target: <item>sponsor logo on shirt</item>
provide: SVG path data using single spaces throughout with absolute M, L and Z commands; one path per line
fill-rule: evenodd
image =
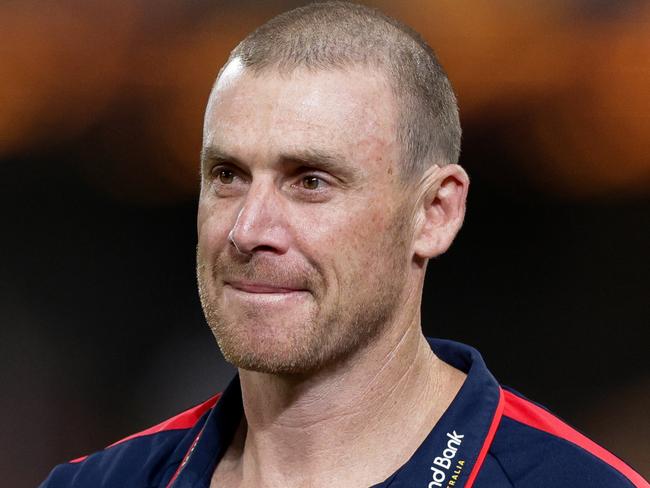
M 434 458 L 431 468 L 432 474 L 432 481 L 428 484 L 428 488 L 443 487 L 450 488 L 455 486 L 466 462 L 461 459 L 454 461 L 460 447 L 463 441 L 464 435 L 457 434 L 455 430 L 446 434 L 448 438 L 447 444 L 447 448 L 443 450 L 442 455 Z

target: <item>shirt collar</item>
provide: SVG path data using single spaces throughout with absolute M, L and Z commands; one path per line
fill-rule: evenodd
M 372 488 L 426 487 L 451 486 L 458 488 L 465 486 L 468 480 L 475 477 L 493 435 L 495 426 L 498 421 L 501 395 L 501 390 L 496 380 L 488 370 L 479 352 L 472 347 L 452 341 L 437 339 L 427 339 L 433 351 L 441 360 L 468 374 L 466 379 L 458 393 L 446 411 L 410 459 L 390 477 Z
M 487 368 L 480 354 L 474 348 L 452 341 L 437 339 L 427 339 L 433 351 L 442 360 L 467 374 L 466 379 L 452 403 L 410 459 L 387 479 L 372 488 L 429 487 L 447 487 L 450 480 L 459 488 L 475 477 L 493 435 L 500 410 L 501 390 L 497 382 Z M 239 425 L 243 412 L 240 383 L 238 374 L 231 382 L 207 418 L 203 428 L 197 437 L 168 488 L 208 488 L 216 465 L 229 445 Z

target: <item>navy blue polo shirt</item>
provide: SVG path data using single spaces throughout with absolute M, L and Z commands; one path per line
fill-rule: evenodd
M 432 349 L 439 358 L 468 375 L 455 399 L 411 458 L 388 478 L 372 488 L 393 488 L 576 487 L 650 487 L 647 482 L 622 461 L 572 428 L 545 409 L 509 389 L 500 386 L 486 367 L 479 353 L 471 347 L 447 340 L 428 339 Z M 208 488 L 215 468 L 231 441 L 243 415 L 239 378 L 235 377 L 224 392 L 193 408 L 156 426 L 122 440 L 94 454 L 57 466 L 43 483 L 42 488 Z

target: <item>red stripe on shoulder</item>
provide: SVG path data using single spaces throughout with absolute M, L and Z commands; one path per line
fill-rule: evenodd
M 201 417 L 216 404 L 221 395 L 221 392 L 206 401 L 177 415 L 143 431 L 133 434 L 114 443 L 108 446 L 108 448 L 112 447 L 135 438 L 170 430 L 191 429 Z M 69 463 L 77 463 L 84 460 L 89 456 L 85 456 L 69 461 Z
M 630 480 L 638 488 L 646 488 L 650 486 L 641 476 L 621 460 L 541 407 L 510 392 L 504 390 L 505 402 L 503 415 L 524 424 L 563 439 L 579 446 L 617 470 Z

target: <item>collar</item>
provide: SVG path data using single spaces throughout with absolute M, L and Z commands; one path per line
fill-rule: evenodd
M 503 396 L 500 386 L 487 368 L 479 352 L 471 347 L 457 342 L 438 339 L 427 339 L 433 351 L 440 359 L 467 374 L 466 379 L 458 393 L 446 411 L 410 459 L 389 478 L 372 488 L 433 487 L 470 487 L 477 475 L 494 436 L 503 408 Z
M 467 374 L 466 379 L 452 403 L 410 459 L 387 479 L 371 488 L 441 487 L 470 488 L 488 451 L 503 409 L 503 393 L 496 380 L 488 370 L 479 352 L 472 347 L 456 342 L 438 339 L 427 339 L 433 351 L 442 360 Z M 231 441 L 243 414 L 240 384 L 238 374 L 231 382 L 209 415 L 177 471 L 167 484 L 167 488 L 208 488 L 215 468 Z

